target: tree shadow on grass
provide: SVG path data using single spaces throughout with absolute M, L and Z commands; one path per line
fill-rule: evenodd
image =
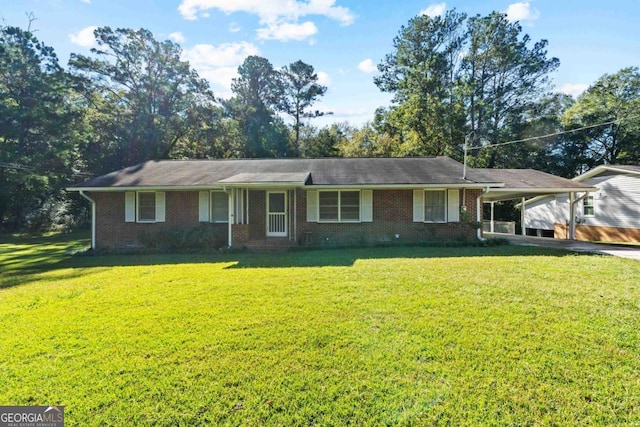
M 439 247 L 429 246 L 364 247 L 354 248 L 327 248 L 271 253 L 226 252 L 204 253 L 139 253 L 96 255 L 72 255 L 77 251 L 88 246 L 89 242 L 85 237 L 71 234 L 31 238 L 3 238 L 0 242 L 0 288 L 8 288 L 49 278 L 40 277 L 41 274 L 63 269 L 73 270 L 64 274 L 63 278 L 76 278 L 100 269 L 131 266 L 226 263 L 226 269 L 247 268 L 293 268 L 316 267 L 352 267 L 356 261 L 368 259 L 421 258 L 506 257 L 511 256 L 548 256 L 589 255 L 582 253 L 573 253 L 565 250 L 528 246 L 517 246 L 505 245 L 484 247 L 480 246 Z

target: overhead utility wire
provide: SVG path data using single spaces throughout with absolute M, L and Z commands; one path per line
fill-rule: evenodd
M 38 173 L 44 175 L 52 173 L 64 173 L 67 171 L 59 170 L 39 170 L 33 167 L 24 165 L 17 163 L 0 163 L 0 168 L 10 169 L 17 170 L 21 170 L 34 173 Z M 74 176 L 80 176 L 91 177 L 95 175 L 89 173 L 83 172 L 72 172 L 71 175 Z
M 637 115 L 628 117 L 598 124 L 594 125 L 586 126 L 566 131 L 560 132 L 539 136 L 531 137 L 523 139 L 511 141 L 500 143 L 491 144 L 482 146 L 474 147 L 468 147 L 468 150 L 477 150 L 485 148 L 489 148 L 507 145 L 539 139 L 571 133 L 587 129 L 614 124 L 622 121 L 629 120 L 640 117 L 640 115 Z

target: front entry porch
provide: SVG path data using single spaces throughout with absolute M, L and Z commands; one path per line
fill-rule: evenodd
M 297 244 L 297 193 L 295 188 L 279 189 L 261 189 L 237 188 L 229 191 L 229 218 L 229 247 L 245 247 L 254 251 L 284 251 Z

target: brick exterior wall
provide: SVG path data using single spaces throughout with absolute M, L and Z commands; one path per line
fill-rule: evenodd
M 292 191 L 288 192 L 289 216 L 289 234 L 296 237 L 300 244 L 339 244 L 385 242 L 412 242 L 474 240 L 476 236 L 476 199 L 480 194 L 480 190 L 460 191 L 460 206 L 466 205 L 467 212 L 458 223 L 433 224 L 413 222 L 413 190 L 373 190 L 373 222 L 353 223 L 315 223 L 306 221 L 306 190 L 296 189 L 297 213 L 297 229 L 294 234 L 294 200 Z M 96 192 L 88 194 L 96 201 L 96 245 L 97 249 L 114 248 L 131 248 L 140 247 L 139 235 L 143 231 L 161 230 L 165 228 L 187 228 L 199 225 L 198 206 L 199 200 L 197 191 L 169 191 L 164 193 L 166 198 L 165 223 L 147 223 L 125 222 L 125 192 Z M 250 190 L 249 195 L 249 224 L 233 224 L 233 245 L 240 246 L 247 241 L 266 239 L 266 190 Z M 215 224 L 216 230 L 226 236 L 227 224 Z
M 198 191 L 176 191 L 172 192 L 165 192 L 165 223 L 147 223 L 125 222 L 125 192 L 95 192 L 88 194 L 96 203 L 96 249 L 112 249 L 135 248 L 143 246 L 139 240 L 140 233 L 144 231 L 161 230 L 167 228 L 187 228 L 197 226 L 199 222 Z M 220 224 L 214 226 L 227 228 L 227 224 Z
M 593 226 L 578 224 L 576 227 L 576 239 L 584 241 L 620 242 L 640 242 L 640 229 L 630 228 L 623 228 L 599 226 Z M 564 224 L 556 223 L 554 226 L 554 237 L 558 239 L 564 239 L 568 238 L 568 227 Z
M 461 218 L 461 222 L 438 224 L 413 222 L 413 190 L 409 189 L 403 190 L 373 190 L 373 222 L 351 223 L 315 223 L 306 221 L 306 192 L 302 190 L 297 190 L 298 241 L 309 240 L 313 244 L 338 244 L 388 242 L 417 242 L 467 240 L 474 240 L 476 236 L 475 220 L 476 210 L 476 197 L 480 195 L 480 190 L 474 190 L 460 191 L 460 205 L 462 206 L 463 193 L 466 193 L 467 218 L 471 218 L 471 224 Z

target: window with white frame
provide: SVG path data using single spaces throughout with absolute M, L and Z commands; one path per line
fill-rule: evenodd
M 212 191 L 210 199 L 211 201 L 211 222 L 222 223 L 227 223 L 229 216 L 229 203 L 228 194 L 222 191 Z
M 583 200 L 583 215 L 586 216 L 594 216 L 595 212 L 595 200 L 593 196 L 586 196 Z
M 140 222 L 156 222 L 156 192 L 137 192 L 137 220 Z
M 319 220 L 323 222 L 360 222 L 360 191 L 355 190 L 341 190 L 339 191 L 319 191 L 318 196 L 318 200 Z
M 447 220 L 446 216 L 447 204 L 446 190 L 427 190 L 424 194 L 424 222 L 446 222 Z

